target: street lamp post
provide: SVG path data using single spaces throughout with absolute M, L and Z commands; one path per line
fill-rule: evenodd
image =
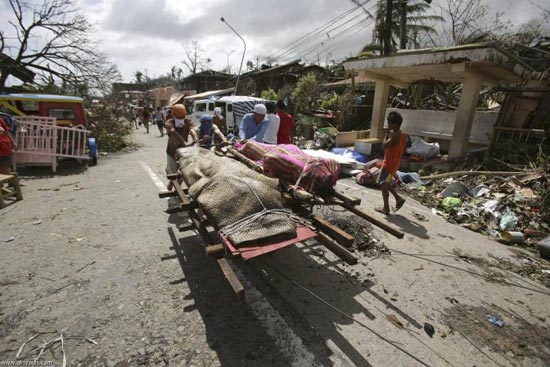
M 246 43 L 242 36 L 223 18 L 225 17 L 221 17 L 220 20 L 226 24 L 243 42 L 244 46 L 244 48 L 241 61 L 237 78 L 236 83 L 234 94 L 236 94 L 238 90 L 239 81 L 243 63 L 246 51 Z

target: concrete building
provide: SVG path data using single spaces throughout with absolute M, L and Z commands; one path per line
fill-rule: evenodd
M 390 84 L 404 88 L 416 81 L 435 80 L 446 82 L 461 82 L 463 87 L 458 110 L 453 113 L 454 124 L 450 136 L 449 158 L 457 158 L 463 156 L 467 153 L 480 90 L 482 86 L 495 86 L 502 82 L 516 82 L 530 79 L 532 69 L 520 59 L 493 44 L 484 43 L 445 48 L 417 50 L 405 50 L 392 55 L 377 58 L 359 59 L 352 59 L 344 62 L 344 68 L 349 72 L 357 73 L 356 75 L 374 80 L 376 84 L 371 123 L 370 138 L 382 138 L 389 94 Z M 425 122 L 418 121 L 426 125 L 424 131 L 429 132 L 435 130 Z

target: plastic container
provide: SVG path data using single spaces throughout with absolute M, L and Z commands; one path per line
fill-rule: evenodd
M 520 243 L 524 242 L 525 238 L 522 232 L 510 231 L 506 231 L 502 233 L 503 238 L 508 241 L 514 243 Z

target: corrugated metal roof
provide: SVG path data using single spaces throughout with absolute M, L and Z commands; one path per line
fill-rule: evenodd
M 234 91 L 234 87 L 222 90 L 208 91 L 197 94 L 184 97 L 185 100 L 191 100 L 210 97 L 211 96 L 226 94 L 228 94 Z

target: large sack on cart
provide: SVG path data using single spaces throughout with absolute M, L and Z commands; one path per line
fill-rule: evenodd
M 236 246 L 257 245 L 263 242 L 288 240 L 296 237 L 296 232 L 292 214 L 285 209 L 278 186 L 278 180 L 264 176 L 251 170 L 242 164 L 226 157 L 220 157 L 206 149 L 192 147 L 178 149 L 176 154 L 178 158 L 179 170 L 189 188 L 189 195 L 198 202 L 200 207 L 220 231 L 224 235 Z

